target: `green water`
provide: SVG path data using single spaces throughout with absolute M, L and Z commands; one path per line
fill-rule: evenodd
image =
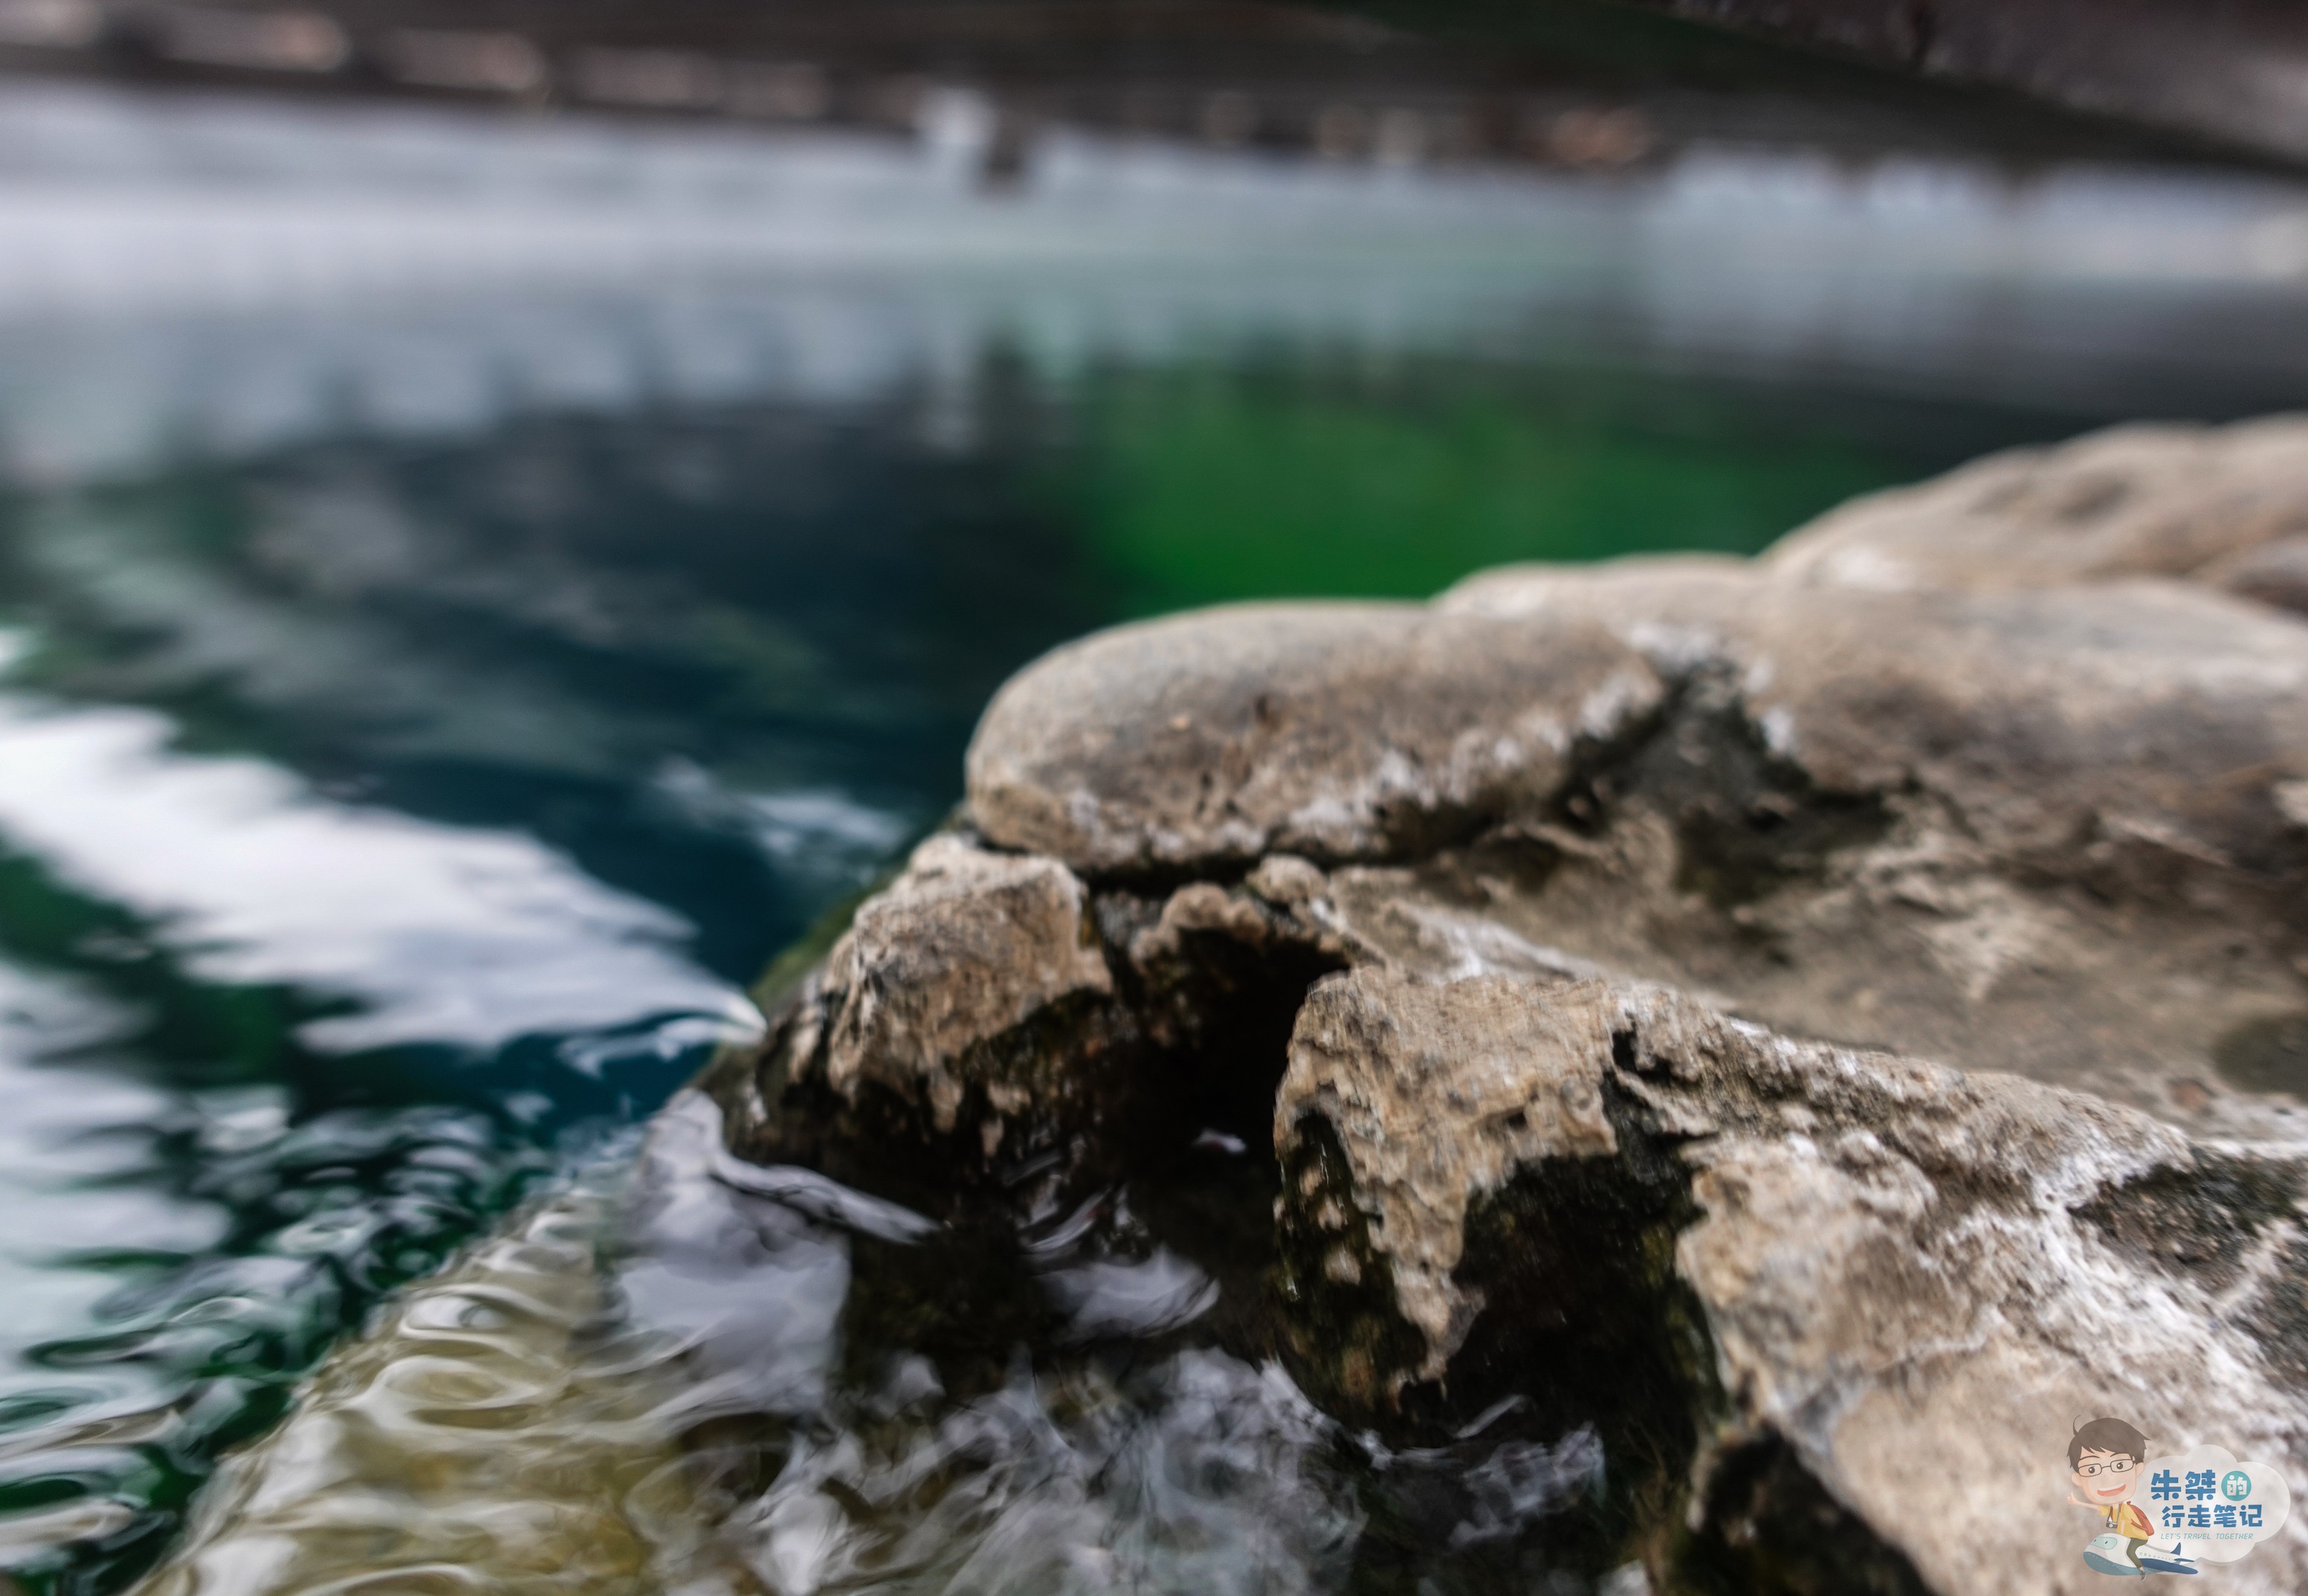
M 1115 373 L 1087 385 L 1083 449 L 1054 498 L 1077 520 L 1134 615 L 1227 600 L 1279 596 L 1426 596 L 1477 568 L 1517 560 L 1588 560 L 1646 550 L 1691 548 L 1749 553 L 1840 499 L 1929 470 L 1949 458 L 1949 441 L 1903 436 L 1882 418 L 1839 425 L 1796 404 L 1758 415 L 1750 396 L 1716 384 L 1632 381 L 1623 373 L 1572 367 L 1545 380 L 1463 364 L 1418 362 L 1374 380 L 1278 371 L 1201 370 Z M 1945 419 L 1916 417 L 1927 438 Z
M 25 1152 L 9 1173 L 8 1315 L 0 1318 L 0 1523 L 27 1590 L 112 1589 L 161 1547 L 220 1449 L 264 1428 L 331 1339 L 606 1129 L 645 1115 L 704 1055 L 733 996 L 785 942 L 948 807 L 974 712 L 1003 675 L 1043 648 L 1107 621 L 1189 603 L 1273 594 L 1424 594 L 1482 563 L 1677 547 L 1748 548 L 1846 494 L 1941 466 L 1985 422 L 1925 410 L 1896 427 L 1822 422 L 1770 392 L 1427 361 L 1375 375 L 1315 360 L 1104 369 L 1056 393 L 1012 382 L 999 351 L 987 355 L 969 444 L 926 442 L 916 395 L 832 412 L 772 403 L 530 418 L 440 444 L 349 436 L 8 499 L 0 520 L 0 619 L 18 643 L 0 698 L 0 1036 Z M 471 870 L 503 871 L 514 907 L 469 904 Z
M 2308 302 L 2284 288 L 1908 270 L 1895 250 L 1847 279 L 1804 277 L 1786 251 L 1689 271 L 1692 237 L 1614 244 L 1605 195 L 1558 194 L 1567 243 L 1455 276 L 1450 240 L 1378 256 L 1352 281 L 1251 259 L 1186 282 L 1153 272 L 1004 283 L 954 271 L 909 285 L 639 282 L 603 291 L 0 323 L 0 1569 L 25 1592 L 123 1590 L 169 1547 L 223 1452 L 274 1427 L 325 1351 L 522 1200 L 642 1123 L 722 1042 L 756 1023 L 741 994 L 770 960 L 951 811 L 969 729 L 990 692 L 1038 651 L 1104 624 L 1199 603 L 1274 596 L 1425 596 L 1483 565 L 1677 548 L 1748 551 L 1847 496 L 2151 409 L 2215 418 L 2285 402 L 2308 367 Z M 931 1572 L 1064 1498 L 1081 1511 L 1046 1531 L 1150 1557 L 1199 1523 L 1231 1547 L 1280 1521 L 1307 1589 L 1418 1587 L 1421 1514 L 1465 1501 L 1496 1448 L 1399 1465 L 1356 1451 L 1222 1334 L 1116 1332 L 1094 1357 L 1064 1341 L 1019 1275 L 944 1262 L 956 1290 L 914 1323 L 798 1263 L 850 1247 L 870 1286 L 881 1243 L 791 1229 L 779 1256 L 861 1324 L 875 1358 L 779 1411 L 792 1423 L 710 1483 L 731 1527 L 711 1555 L 781 1557 L 842 1491 L 896 1514 L 842 1556 L 905 1542 Z M 984 1514 L 926 1551 L 907 1494 L 966 1454 Z M 910 1340 L 967 1342 L 973 1376 L 879 1409 Z M 1099 1483 L 1168 1457 L 1203 1460 L 1207 1489 L 1155 1513 Z M 1536 1578 L 1562 1525 L 1492 1538 L 1451 1579 Z M 1597 1464 L 1576 1436 L 1514 1436 L 1516 1480 L 1586 1479 Z M 1132 1264 L 1158 1241 L 1216 1281 L 1223 1323 L 1253 1277 L 1157 1216 Z M 817 1345 L 803 1319 L 770 1317 L 746 1356 L 770 1368 Z M 1034 1439 L 1024 1450 L 952 1451 L 972 1425 Z M 1193 1559 L 1160 1561 L 1164 1579 L 1224 1581 Z M 426 1290 L 454 1297 L 495 1254 Z

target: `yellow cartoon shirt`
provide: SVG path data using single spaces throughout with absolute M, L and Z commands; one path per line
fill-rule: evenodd
M 2128 1540 L 2145 1540 L 2156 1532 L 2143 1511 L 2135 1504 L 2125 1502 L 2101 1510 L 2111 1530 Z

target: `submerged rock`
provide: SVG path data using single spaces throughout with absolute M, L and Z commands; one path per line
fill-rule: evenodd
M 298 1408 L 280 1428 L 229 1460 L 203 1492 L 183 1547 L 136 1589 L 137 1596 L 306 1596 L 321 1592 L 487 1591 L 512 1596 L 606 1596 L 654 1587 L 665 1524 L 683 1523 L 695 1494 L 670 1428 L 648 1419 L 672 1381 L 645 1359 L 590 1367 L 581 1350 L 608 1288 L 595 1268 L 597 1248 L 617 1227 L 614 1182 L 599 1175 L 523 1211 L 435 1277 L 413 1287 L 324 1364 L 299 1393 Z

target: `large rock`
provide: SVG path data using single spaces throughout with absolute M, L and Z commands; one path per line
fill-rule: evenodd
M 2113 429 L 2059 447 L 2017 450 L 1992 456 L 1926 483 L 1865 496 L 1835 510 L 1781 540 L 1764 558 L 1778 574 L 1799 582 L 1884 591 L 2037 587 L 2149 575 L 2218 578 L 2221 567 L 2278 542 L 2308 536 L 2308 419 L 2287 417 L 2217 428 L 2140 426 Z
M 1439 973 L 1486 966 L 1598 971 L 1680 985 L 1779 1028 L 2087 1086 L 2212 1133 L 2308 1140 L 2308 1064 L 2265 1042 L 2308 1012 L 2308 627 L 2284 613 L 2166 580 L 1893 593 L 1803 581 L 1773 564 L 1692 557 L 1489 573 L 1434 606 L 1228 609 L 1108 633 L 1030 667 L 995 700 L 971 752 L 969 818 L 992 843 L 1052 853 L 1094 882 L 1146 882 L 1149 869 L 1226 877 L 1284 848 L 1329 866 L 1330 945 Z
M 1613 1462 L 1611 1522 L 1666 1590 L 2080 1591 L 2080 1536 L 2048 1482 L 2074 1417 L 2119 1411 L 2158 1438 L 2201 1437 L 2308 1469 L 2308 1251 L 2299 1203 L 2308 1146 L 2308 624 L 2263 599 L 2288 567 L 2296 426 L 2215 434 L 2123 433 L 1863 506 L 1761 561 L 1691 557 L 1486 573 L 1429 605 L 1258 607 L 1121 628 L 1048 656 L 1004 687 L 978 729 L 958 831 L 927 844 L 774 1017 L 767 1042 L 709 1081 L 738 1155 L 805 1162 L 957 1218 L 943 1192 L 1047 1213 L 1128 1178 L 1117 1145 L 1273 1132 L 1279 1167 L 1274 1343 L 1324 1402 L 1402 1438 L 1446 1436 L 1494 1396 L 1521 1400 L 1535 1431 L 1593 1424 Z M 2269 1547 L 2234 1576 L 2250 1590 L 2298 1589 L 2301 1553 Z
M 2017 1595 L 2098 1589 L 2079 1556 L 2092 1523 L 2062 1503 L 2064 1441 L 2077 1415 L 2120 1413 L 2170 1451 L 2208 1438 L 2298 1476 L 2308 1470 L 2308 1165 L 2207 1150 L 2148 1117 L 2076 1092 L 1778 1037 L 1657 988 L 1484 977 L 1440 985 L 1367 969 L 1318 984 L 1300 1017 L 1275 1111 L 1295 1267 L 1289 1289 L 1308 1320 L 1338 1329 L 1391 1308 L 1414 1337 L 1351 1330 L 1304 1357 L 1314 1388 L 1348 1407 L 1382 1408 L 1413 1381 L 1454 1385 L 1462 1407 L 1541 1381 L 1607 1412 L 1612 1393 L 1646 1381 L 1679 1387 L 1691 1412 L 1700 1533 L 1662 1556 L 1653 1574 L 1764 1557 L 1788 1523 L 1754 1525 L 1762 1551 L 1707 1528 L 1759 1450 L 1782 1449 L 1839 1511 L 1854 1515 L 1932 1592 Z M 2308 1543 L 2294 1535 L 2226 1574 L 2240 1589 L 2275 1593 L 2308 1588 Z M 1712 1359 L 1681 1364 L 1656 1338 L 1694 1306 Z M 1851 1569 L 1830 1589 L 1863 1588 Z
M 1049 853 L 1084 873 L 1214 870 L 1281 850 L 1331 860 L 1417 853 L 1507 815 L 1536 811 L 1563 785 L 1580 746 L 1610 741 L 1658 705 L 1661 685 L 1642 658 L 1596 625 L 1567 625 L 1546 633 L 1401 604 L 1247 606 L 1124 627 L 1059 650 L 1008 684 L 988 707 L 967 760 L 971 820 L 995 843 Z
M 1792 583 L 1735 562 L 1669 561 L 1494 572 L 1446 594 L 1442 607 L 1549 629 L 1562 617 L 1602 621 L 1646 652 L 1679 691 L 1652 735 L 1595 776 L 1591 791 L 1537 839 L 1557 854 L 1547 868 L 1516 872 L 1448 856 L 1347 893 L 1443 913 L 1437 898 L 1476 893 L 1482 921 L 1598 967 L 1700 989 L 1783 1028 L 2084 1085 L 2229 1134 L 2297 1139 L 2308 1131 L 2293 1101 L 2236 1091 L 2235 1052 L 2258 1028 L 2308 1010 L 2308 627 L 2282 615 L 2179 584 L 2144 581 L 2036 590 L 1891 594 Z

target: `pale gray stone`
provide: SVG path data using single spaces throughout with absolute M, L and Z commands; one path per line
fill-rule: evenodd
M 2273 541 L 2308 533 L 2308 418 L 2281 417 L 2225 427 L 2131 426 L 2103 431 L 2057 447 L 2018 450 L 1994 455 L 1923 484 L 1856 499 L 1785 538 L 1763 557 L 1777 575 L 1800 582 L 1890 592 L 2035 587 L 2149 575 L 2184 577 Z
M 926 1112 L 937 1132 L 952 1131 L 973 1074 L 968 1064 L 977 1054 L 1071 1000 L 1098 1004 L 1113 991 L 1112 975 L 1090 923 L 1085 888 L 1064 866 L 1049 858 L 991 853 L 949 833 L 924 841 L 893 883 L 866 902 L 774 1024 L 762 1062 L 775 1078 L 764 1081 L 760 1066 L 728 1074 L 740 1143 L 776 1121 L 775 1094 L 796 1086 L 823 1088 L 855 1107 L 862 1090 L 875 1086 Z M 982 1082 L 1002 1108 L 1024 1107 L 1023 1090 L 995 1071 Z
M 1569 625 L 1546 633 L 1404 604 L 1246 605 L 1124 627 L 1060 649 L 1012 678 L 987 709 L 968 755 L 969 819 L 994 843 L 1048 853 L 1083 873 L 1214 868 L 1281 850 L 1333 861 L 1422 851 L 1466 829 L 1542 806 L 1563 785 L 1580 746 L 1616 738 L 1658 706 L 1662 686 L 1644 659 L 1595 625 Z
M 2168 1126 L 2081 1093 L 1776 1036 L 1657 987 L 1485 978 L 1440 984 L 1369 968 L 1318 984 L 1301 1014 L 1276 1109 L 1276 1138 L 1287 1161 L 1318 1125 L 1343 1154 L 1349 1183 L 1286 1184 L 1284 1201 L 1310 1226 L 1359 1238 L 1363 1255 L 1301 1284 L 1309 1309 L 1339 1281 L 1385 1278 L 1425 1355 L 1364 1389 L 1377 1407 L 1407 1380 L 1442 1380 L 1485 1304 L 1463 1287 L 1470 1211 L 1522 1179 L 1556 1170 L 1678 1171 L 1698 1217 L 1673 1238 L 1673 1278 L 1699 1307 L 1712 1350 L 1712 1393 L 1692 1392 L 1694 1408 L 1722 1412 L 1696 1463 L 1702 1500 L 1714 1454 L 1770 1436 L 1942 1596 L 2015 1596 L 2098 1590 L 2079 1553 L 2094 1523 L 2062 1503 L 2065 1438 L 2080 1415 L 2123 1415 L 2162 1445 L 2210 1437 L 2296 1476 L 2308 1470 L 2308 1247 L 2302 1242 L 2303 1165 L 2198 1147 Z M 2308 1585 L 2308 1543 L 2290 1536 L 2221 1574 L 2239 1589 L 2277 1595 Z M 1614 1378 L 1602 1367 L 1559 1370 L 1571 1382 Z M 1588 1301 L 1573 1311 L 1625 1314 L 1626 1305 Z M 1518 1231 L 1492 1228 L 1489 1247 L 1511 1246 Z
M 1890 593 L 1787 583 L 1764 566 L 1680 559 L 1490 572 L 1444 595 L 1442 607 L 1547 629 L 1566 617 L 1601 621 L 1647 654 L 1678 691 L 1658 729 L 1602 778 L 1583 823 L 1532 832 L 1554 867 L 1520 876 L 1471 857 L 1439 857 L 1420 869 L 1341 876 L 1338 891 L 1368 936 L 1410 954 L 1404 925 L 1424 926 L 1430 968 L 1486 968 L 1467 947 L 1448 948 L 1471 883 L 1484 900 L 1473 918 L 1494 945 L 1503 934 L 1586 965 L 1701 990 L 1776 1026 L 2084 1085 L 2229 1134 L 2308 1137 L 2295 1102 L 2226 1090 L 2222 1049 L 2246 1028 L 2308 1010 L 2308 834 L 2292 812 L 2308 764 L 2308 626 L 2198 588 L 2154 580 L 2005 591 Z M 1434 901 L 1454 881 L 1460 908 Z

